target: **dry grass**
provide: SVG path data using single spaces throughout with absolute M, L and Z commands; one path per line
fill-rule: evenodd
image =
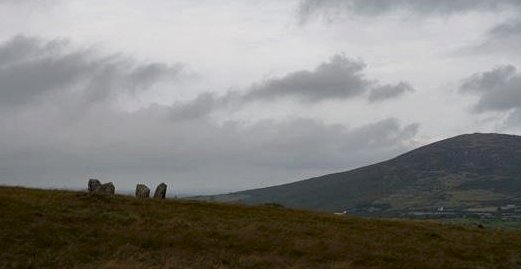
M 467 228 L 434 223 L 391 220 L 374 220 L 339 216 L 265 206 L 253 207 L 173 200 L 159 201 L 142 201 L 127 197 L 98 197 L 76 192 L 48 191 L 5 187 L 0 189 L 0 267 L 5 268 L 284 268 L 521 268 L 521 233 L 513 232 Z

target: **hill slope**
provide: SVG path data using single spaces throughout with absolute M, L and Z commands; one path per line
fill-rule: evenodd
M 459 136 L 434 143 L 409 152 L 388 161 L 349 171 L 327 175 L 283 185 L 234 193 L 213 197 L 218 200 L 238 200 L 248 203 L 256 203 L 273 202 L 292 207 L 331 211 L 338 211 L 346 209 L 361 210 L 415 210 L 440 207 L 451 208 L 498 207 L 509 204 L 521 204 L 521 136 L 494 134 L 470 134 Z
M 199 202 L 168 200 L 164 201 L 138 200 L 128 197 L 98 197 L 76 192 L 47 191 L 0 187 L 0 268 L 227 268 L 508 268 L 521 268 L 521 233 L 451 226 L 427 222 L 373 220 L 269 207 L 250 207 Z

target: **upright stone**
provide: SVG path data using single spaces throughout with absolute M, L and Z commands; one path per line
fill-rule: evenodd
M 165 199 L 166 195 L 167 185 L 164 183 L 162 183 L 157 186 L 157 187 L 154 194 L 154 198 L 159 199 Z
M 106 195 L 114 195 L 115 193 L 115 188 L 112 182 L 107 183 L 103 184 L 102 184 L 98 191 L 96 192 L 98 193 Z
M 100 181 L 96 179 L 89 179 L 88 184 L 88 192 L 91 193 L 96 192 L 100 189 L 102 185 Z
M 150 190 L 146 185 L 142 184 L 137 184 L 136 187 L 136 198 L 149 198 L 150 194 Z

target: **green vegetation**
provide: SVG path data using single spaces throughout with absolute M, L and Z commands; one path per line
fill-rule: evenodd
M 236 205 L 177 200 L 139 200 L 126 196 L 106 197 L 77 192 L 51 191 L 2 187 L 0 191 L 0 268 L 521 268 L 521 232 L 484 229 L 418 221 L 365 219 L 281 208 L 273 205 L 251 207 Z
M 441 219 L 440 221 L 447 224 L 457 225 L 470 226 L 475 226 L 480 224 L 487 228 L 493 229 L 497 229 L 516 230 L 521 231 L 521 221 L 514 221 L 498 219 L 488 219 L 466 218 L 460 218 L 456 219 Z

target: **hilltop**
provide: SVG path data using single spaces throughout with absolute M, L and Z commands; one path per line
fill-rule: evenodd
M 446 225 L 431 222 L 388 220 L 375 220 L 280 208 L 273 206 L 248 206 L 177 200 L 138 200 L 134 198 L 121 196 L 112 197 L 94 196 L 79 192 L 53 191 L 0 187 L 0 268 L 263 268 L 521 268 L 521 233 L 517 232 Z
M 270 202 L 279 203 L 289 207 L 329 211 L 342 211 L 347 209 L 354 213 L 364 214 L 393 212 L 397 213 L 421 211 L 429 212 L 439 208 L 462 212 L 487 212 L 491 214 L 497 213 L 497 208 L 507 208 L 511 211 L 516 211 L 521 205 L 521 136 L 498 134 L 481 134 L 477 133 L 454 137 L 421 147 L 387 161 L 348 171 L 318 177 L 283 185 L 245 191 L 212 197 L 212 199 L 220 201 L 239 201 L 247 203 L 263 203 Z M 511 212 L 511 216 L 521 215 L 521 213 Z

